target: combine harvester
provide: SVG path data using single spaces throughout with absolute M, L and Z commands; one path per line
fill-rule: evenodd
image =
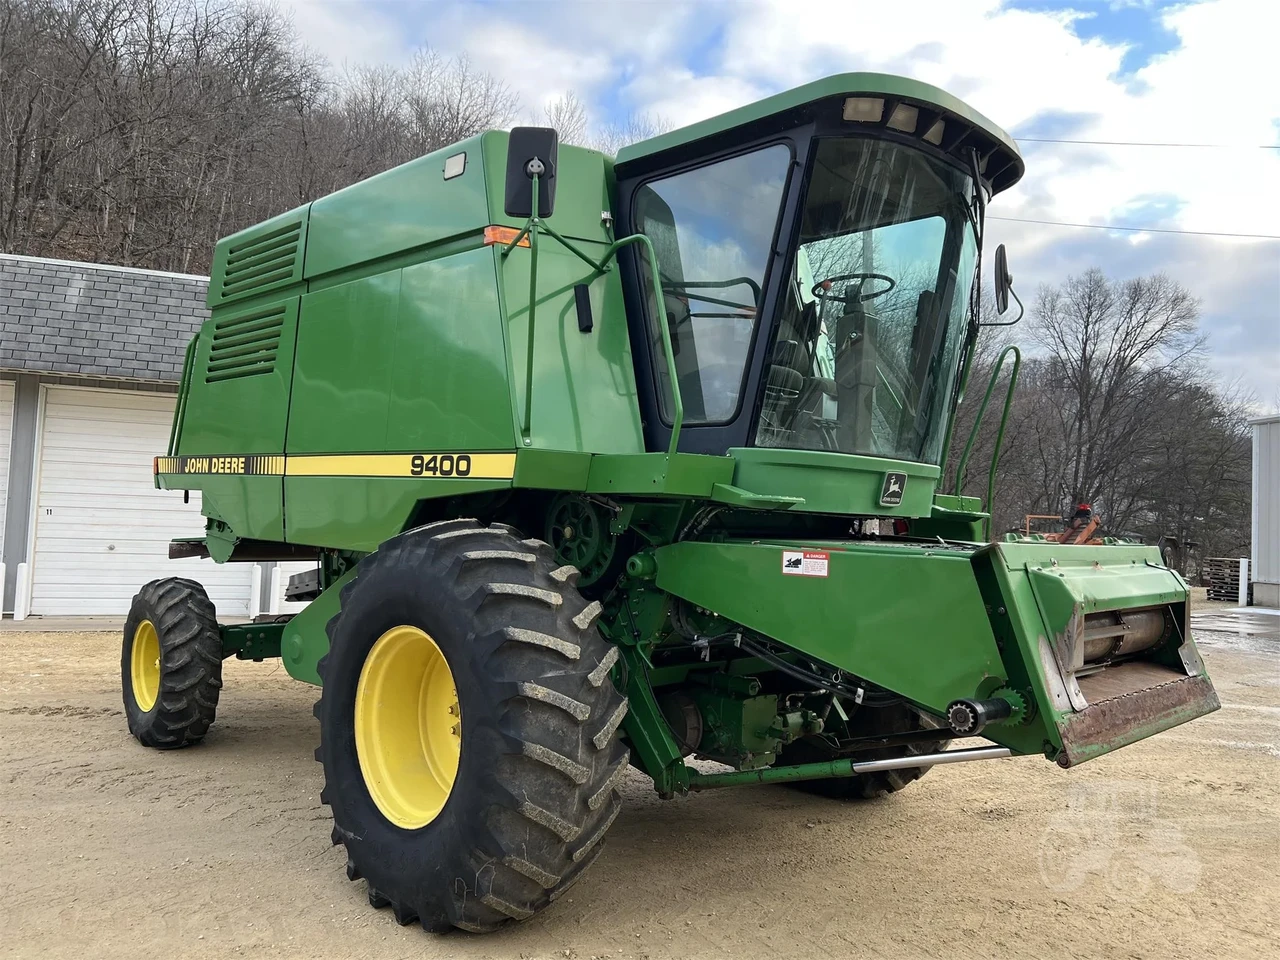
M 980 331 L 976 307 L 986 201 L 1019 180 L 1024 165 L 1011 138 L 961 101 L 923 83 L 870 73 L 835 76 L 624 149 L 615 160 L 535 127 L 481 134 L 221 240 L 208 293 L 212 316 L 188 348 L 169 450 L 154 463 L 159 488 L 201 491 L 206 536 L 173 542 L 170 555 L 228 562 L 314 559 L 316 572 L 292 579 L 290 596 L 312 602 L 295 617 L 224 626 L 198 583 L 168 578 L 141 587 L 124 630 L 122 673 L 129 728 L 143 744 L 167 749 L 199 741 L 214 720 L 224 658 L 280 658 L 291 676 L 323 688 L 315 711 L 334 843 L 346 845 L 348 877 L 367 880 L 369 902 L 430 930 L 488 931 L 546 908 L 597 856 L 622 804 L 616 788 L 629 764 L 646 773 L 662 797 L 746 784 L 788 783 L 844 800 L 897 792 L 937 764 L 1035 754 L 1068 768 L 1216 709 L 1219 703 L 1188 630 L 1188 587 L 1153 548 L 1121 543 L 1067 545 L 1014 535 L 988 543 L 989 501 L 940 491 L 954 421 Z M 1000 247 L 993 279 L 1002 313 L 1012 285 Z M 690 755 L 725 765 L 713 772 L 685 764 Z

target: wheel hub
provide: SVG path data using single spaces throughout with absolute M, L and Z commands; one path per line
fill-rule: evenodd
M 366 657 L 358 683 L 355 701 L 355 732 L 357 753 L 364 782 L 376 806 L 390 822 L 405 829 L 418 829 L 432 822 L 441 813 L 456 778 L 461 751 L 462 723 L 460 704 L 453 676 L 443 652 L 426 632 L 415 626 L 401 625 L 388 630 L 376 641 Z
M 135 630 L 130 654 L 131 674 L 131 684 L 134 698 L 140 710 L 148 713 L 154 706 L 159 693 L 160 675 L 160 649 L 158 635 L 154 625 L 150 620 L 142 620 Z

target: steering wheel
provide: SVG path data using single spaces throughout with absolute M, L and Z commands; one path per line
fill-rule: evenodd
M 816 299 L 824 302 L 843 303 L 847 302 L 846 297 L 830 295 L 828 291 L 831 286 L 839 282 L 853 280 L 865 281 L 870 280 L 880 280 L 887 285 L 868 294 L 858 293 L 856 302 L 866 302 L 882 296 L 896 287 L 896 281 L 892 278 L 883 274 L 864 272 L 856 272 L 829 277 L 814 284 L 811 293 Z

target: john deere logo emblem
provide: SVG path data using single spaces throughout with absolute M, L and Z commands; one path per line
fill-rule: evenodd
M 885 475 L 880 498 L 880 506 L 897 506 L 901 504 L 907 480 L 906 474 L 898 472 L 887 472 Z

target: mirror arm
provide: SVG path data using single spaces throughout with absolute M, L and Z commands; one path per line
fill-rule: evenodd
M 539 218 L 539 174 L 531 173 L 532 184 L 531 215 L 523 233 L 528 235 L 530 246 L 530 263 L 525 404 L 522 428 L 522 438 L 525 445 L 531 445 L 531 426 L 532 394 L 534 373 L 535 317 L 537 290 L 537 273 Z M 520 235 L 507 249 L 520 239 Z
M 1008 291 L 1019 307 L 1019 315 L 1012 320 L 1000 322 L 979 322 L 978 327 L 1005 327 L 1017 324 L 1022 318 L 1025 312 L 1024 306 L 1013 287 L 1010 284 Z
M 515 237 L 506 245 L 501 249 L 501 254 L 504 258 L 529 235 L 534 226 L 534 220 L 530 218 L 525 225 Z
M 541 222 L 538 227 L 557 241 L 591 268 L 598 274 L 608 272 L 610 268 L 608 263 L 603 261 L 599 262 L 595 261 L 570 241 L 562 236 L 545 222 Z

